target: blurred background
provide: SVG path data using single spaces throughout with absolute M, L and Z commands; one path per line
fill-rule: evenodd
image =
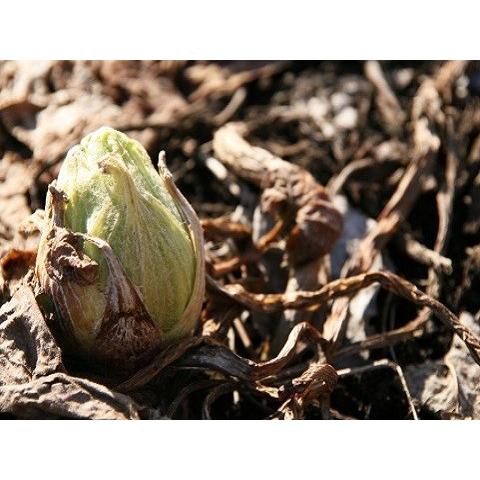
M 43 205 L 47 184 L 56 177 L 65 153 L 85 135 L 103 125 L 114 127 L 139 140 L 156 162 L 160 151 L 165 149 L 167 162 L 179 186 L 201 216 L 218 216 L 231 210 L 239 202 L 208 162 L 213 133 L 228 121 L 241 121 L 246 124 L 251 142 L 306 168 L 325 186 L 349 164 L 355 162 L 342 189 L 351 201 L 370 217 L 376 217 L 391 194 L 409 160 L 407 152 L 412 139 L 411 117 L 413 101 L 423 81 L 436 74 L 443 62 L 386 62 L 370 64 L 366 62 L 236 61 L 224 62 L 176 61 L 2 61 L 0 65 L 0 176 L 2 183 L 0 199 L 9 197 L 11 207 L 4 203 L 0 217 L 0 237 L 8 238 L 12 227 L 27 213 Z M 456 114 L 455 126 L 466 162 L 461 178 L 466 203 L 458 199 L 465 208 L 462 212 L 462 233 L 476 235 L 479 229 L 477 199 L 476 177 L 480 144 L 478 139 L 480 116 L 480 62 L 470 62 L 459 74 L 446 94 L 449 111 Z M 413 212 L 411 229 L 418 229 L 432 241 L 436 224 L 425 225 L 423 214 Z M 428 220 L 435 216 L 435 200 L 422 203 Z M 19 196 L 13 205 L 12 192 Z

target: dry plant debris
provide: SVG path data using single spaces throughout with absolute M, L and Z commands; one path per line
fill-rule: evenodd
M 225 419 L 480 418 L 480 220 L 480 62 L 274 62 L 68 61 L 22 62 L 0 62 L 0 418 Z M 67 150 L 101 125 L 109 125 L 141 141 L 153 159 L 163 150 L 177 185 L 198 212 L 204 233 L 207 289 L 196 334 L 157 352 L 151 361 L 129 375 L 107 372 L 63 352 L 49 316 L 42 310 L 32 273 L 42 226 L 47 186 L 55 179 Z

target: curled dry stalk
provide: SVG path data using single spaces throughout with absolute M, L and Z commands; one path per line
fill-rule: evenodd
M 406 119 L 406 115 L 402 109 L 397 97 L 386 80 L 379 62 L 374 60 L 365 62 L 365 74 L 367 78 L 374 86 L 376 93 L 376 102 L 387 131 L 393 134 L 400 134 L 403 126 Z
M 454 132 L 453 123 L 454 119 L 444 113 L 442 109 L 442 98 L 444 103 L 450 100 L 452 84 L 463 74 L 469 62 L 459 61 L 451 61 L 444 63 L 433 79 L 426 78 L 421 85 L 413 101 L 412 110 L 412 120 L 415 126 L 420 122 L 426 122 L 437 132 L 438 138 L 444 146 L 446 157 L 446 167 L 444 171 L 444 180 L 436 196 L 438 217 L 438 229 L 432 253 L 428 255 L 430 262 L 433 256 L 433 262 L 428 271 L 427 287 L 426 291 L 430 296 L 438 297 L 440 293 L 440 282 L 443 269 L 437 268 L 437 261 L 444 252 L 448 244 L 449 232 L 452 220 L 453 206 L 455 191 L 455 182 L 460 165 L 458 141 Z M 423 327 L 430 318 L 430 309 L 424 308 L 416 317 L 403 327 L 381 334 L 373 335 L 365 340 L 341 349 L 345 354 L 365 349 L 380 348 L 386 345 L 391 345 L 399 341 L 421 333 Z M 446 264 L 447 274 L 450 269 Z
M 411 210 L 421 191 L 422 183 L 432 167 L 432 163 L 441 145 L 441 141 L 439 137 L 445 116 L 441 108 L 441 102 L 436 86 L 440 79 L 444 79 L 441 83 L 443 89 L 448 88 L 461 74 L 467 64 L 452 66 L 451 62 L 446 62 L 437 74 L 434 80 L 427 78 L 421 85 L 413 102 L 412 115 L 413 134 L 411 155 L 412 159 L 403 176 L 395 192 L 378 217 L 376 227 L 363 239 L 354 255 L 350 260 L 344 274 L 346 276 L 367 271 L 371 268 L 372 260 L 396 232 Z M 453 197 L 455 174 L 458 168 L 456 157 L 451 152 L 447 158 L 447 175 L 445 184 L 438 196 L 439 214 L 439 233 L 433 250 L 441 255 L 446 243 Z M 333 303 L 331 313 L 324 326 L 324 335 L 332 341 L 332 349 L 335 350 L 340 347 L 348 325 L 349 316 L 348 309 L 348 299 L 340 299 Z M 438 296 L 438 287 L 433 287 L 437 274 L 435 268 L 429 268 L 429 295 Z M 428 320 L 428 310 L 424 309 L 412 323 L 417 328 Z M 372 71 L 371 64 L 366 71 Z M 444 73 L 448 70 L 449 74 Z
M 337 375 L 335 369 L 324 360 L 323 351 L 324 341 L 318 331 L 306 321 L 295 326 L 279 354 L 271 360 L 258 363 L 238 355 L 222 343 L 210 337 L 196 337 L 182 341 L 164 350 L 146 367 L 140 370 L 129 379 L 116 387 L 119 392 L 130 392 L 141 389 L 164 372 L 168 366 L 172 370 L 189 369 L 215 372 L 226 377 L 226 381 L 208 393 L 204 403 L 204 417 L 208 419 L 211 405 L 219 395 L 238 389 L 241 394 L 248 391 L 283 403 L 279 408 L 280 414 L 284 405 L 290 405 L 291 401 L 295 406 L 295 412 L 287 416 L 291 418 L 301 418 L 305 408 L 320 395 L 331 394 L 336 384 Z M 300 375 L 283 382 L 279 387 L 262 384 L 284 369 L 296 356 L 298 347 L 301 341 L 305 341 L 316 346 L 317 350 L 316 356 L 317 360 L 311 363 Z M 202 381 L 198 385 L 184 388 L 170 406 L 168 411 L 175 411 L 183 400 L 194 390 L 206 388 Z
M 296 326 L 290 334 L 288 339 L 280 353 L 274 358 L 268 361 L 257 363 L 239 356 L 221 342 L 210 337 L 195 337 L 184 340 L 164 350 L 146 367 L 141 369 L 126 381 L 117 386 L 118 391 L 130 391 L 141 388 L 154 378 L 168 366 L 178 360 L 178 366 L 194 368 L 210 368 L 248 382 L 256 382 L 275 374 L 283 368 L 295 355 L 298 342 L 303 339 L 308 338 L 321 349 L 325 342 L 316 328 L 305 322 Z M 189 350 L 189 355 L 183 355 Z
M 214 135 L 213 144 L 214 154 L 224 165 L 241 179 L 254 184 L 261 189 L 259 212 L 266 223 L 274 225 L 269 231 L 263 232 L 261 237 L 256 243 L 257 251 L 262 252 L 277 241 L 285 239 L 286 260 L 289 266 L 289 278 L 287 290 L 294 291 L 298 289 L 315 290 L 325 282 L 328 270 L 324 256 L 331 251 L 343 228 L 343 219 L 341 214 L 331 202 L 327 190 L 306 170 L 294 164 L 285 161 L 266 150 L 252 145 L 243 138 L 247 131 L 245 125 L 231 123 L 218 130 Z M 291 329 L 298 322 L 313 319 L 307 314 L 299 315 L 294 311 L 282 313 L 283 320 L 279 322 L 277 330 L 272 341 L 272 349 L 275 353 L 281 348 Z
M 460 321 L 450 310 L 437 300 L 424 293 L 411 283 L 395 274 L 385 271 L 366 273 L 339 279 L 329 283 L 316 292 L 304 291 L 293 292 L 282 294 L 257 294 L 249 292 L 240 284 L 233 284 L 221 286 L 212 279 L 208 279 L 207 287 L 234 300 L 248 309 L 270 313 L 286 309 L 312 310 L 317 309 L 324 303 L 339 297 L 349 296 L 375 283 L 379 283 L 381 287 L 406 299 L 419 306 L 426 307 L 444 324 L 463 340 L 476 362 L 480 365 L 480 340 L 466 327 Z
M 329 252 L 342 230 L 342 216 L 330 201 L 326 190 L 304 169 L 283 160 L 264 149 L 250 145 L 243 137 L 246 132 L 246 125 L 230 123 L 218 130 L 214 135 L 213 146 L 215 154 L 221 162 L 242 179 L 253 183 L 263 190 L 260 201 L 262 211 L 271 215 L 275 221 L 277 238 L 283 234 L 286 238 L 286 247 L 289 262 L 295 266 L 311 261 Z
M 408 215 L 421 191 L 421 187 L 424 176 L 429 170 L 433 158 L 439 147 L 438 138 L 429 131 L 426 122 L 417 122 L 415 129 L 414 144 L 412 153 L 413 157 L 394 193 L 378 217 L 376 225 L 360 242 L 357 249 L 344 268 L 343 276 L 345 277 L 367 271 L 371 268 L 373 260 L 384 247 Z M 331 313 L 324 325 L 324 335 L 330 339 L 335 348 L 342 343 L 348 325 L 349 313 L 349 297 L 333 302 Z

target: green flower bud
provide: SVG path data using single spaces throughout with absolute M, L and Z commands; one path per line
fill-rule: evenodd
M 104 362 L 131 365 L 161 347 L 190 334 L 198 321 L 205 287 L 203 239 L 199 219 L 175 185 L 161 157 L 157 174 L 146 151 L 138 142 L 115 130 L 104 127 L 87 136 L 68 152 L 56 182 L 50 186 L 46 204 L 46 222 L 37 256 L 36 275 L 40 287 L 50 298 L 55 309 L 58 328 L 70 345 Z

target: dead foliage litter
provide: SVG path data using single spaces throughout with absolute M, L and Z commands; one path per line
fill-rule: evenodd
M 158 418 L 295 419 L 362 418 L 479 418 L 480 408 L 479 192 L 480 178 L 480 64 L 476 62 L 293 62 L 49 61 L 48 62 L 0 62 L 0 415 L 5 418 Z M 163 149 L 176 182 L 201 217 L 206 241 L 207 294 L 196 334 L 157 353 L 153 360 L 125 379 L 68 356 L 60 347 L 50 319 L 40 310 L 31 273 L 43 219 L 43 207 L 48 184 L 55 179 L 66 151 L 86 134 L 105 124 L 140 140 L 155 159 Z

